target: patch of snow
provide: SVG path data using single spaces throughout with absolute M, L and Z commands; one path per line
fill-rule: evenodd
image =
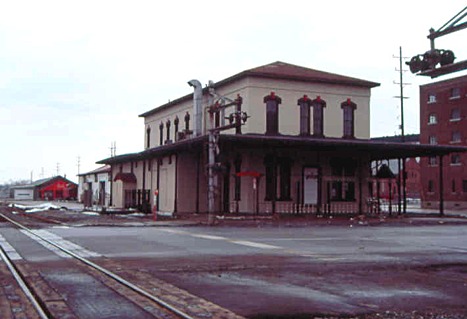
M 29 206 L 17 204 L 10 204 L 9 207 L 12 207 L 21 209 L 25 211 L 25 213 L 32 213 L 39 212 L 52 209 L 57 210 L 61 209 L 61 207 L 54 205 L 51 203 L 44 203 L 37 205 L 33 205 Z
M 95 216 L 99 216 L 100 214 L 96 212 L 90 211 L 82 211 L 84 212 L 80 212 L 85 215 Z

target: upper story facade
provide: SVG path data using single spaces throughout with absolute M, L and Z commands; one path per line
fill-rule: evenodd
M 441 144 L 445 145 L 454 144 L 467 145 L 467 75 L 456 78 L 420 86 L 420 120 L 421 142 L 429 144 Z
M 226 134 L 248 134 L 307 135 L 320 137 L 370 139 L 370 90 L 380 84 L 363 80 L 315 70 L 280 62 L 267 65 L 245 71 L 201 89 L 196 97 L 196 81 L 189 81 L 195 84 L 195 92 L 141 114 L 144 119 L 144 147 L 148 149 L 175 142 L 181 139 L 206 134 L 211 127 L 209 116 L 208 107 L 214 103 L 223 101 L 227 104 L 241 97 L 241 111 L 246 112 L 249 118 L 240 129 L 233 128 L 222 132 Z M 222 111 L 212 122 L 214 126 L 222 126 L 229 123 L 229 116 L 237 106 L 232 106 Z M 200 106 L 195 105 L 198 98 Z
M 437 145 L 467 146 L 467 75 L 455 78 L 420 86 L 420 139 L 422 143 Z M 467 164 L 467 152 L 453 152 L 442 161 L 436 156 L 421 159 L 422 206 L 429 207 L 438 205 L 440 191 L 444 189 L 444 199 L 447 207 L 467 208 L 467 172 L 465 168 Z M 439 167 L 443 167 L 443 181 L 440 181 Z

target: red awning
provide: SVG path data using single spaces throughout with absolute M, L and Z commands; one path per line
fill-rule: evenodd
M 132 173 L 119 173 L 115 176 L 114 181 L 116 181 L 121 180 L 122 182 L 127 183 L 136 183 L 137 181 L 136 176 Z
M 262 174 L 258 172 L 254 171 L 242 171 L 244 172 L 240 172 L 236 173 L 236 176 L 242 177 L 245 176 L 258 177 L 262 176 Z

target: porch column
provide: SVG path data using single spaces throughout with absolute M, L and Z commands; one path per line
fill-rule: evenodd
M 402 176 L 401 159 L 399 158 L 397 159 L 398 163 L 398 179 L 397 183 L 398 189 L 398 215 L 400 215 L 402 211 L 402 206 L 401 197 L 402 191 L 401 187 L 402 183 L 401 176 Z
M 406 170 L 406 158 L 403 158 L 402 167 L 402 178 L 403 178 L 402 182 L 403 188 L 403 213 L 406 214 L 407 207 L 407 203 L 406 184 L 407 175 Z
M 363 169 L 362 160 L 363 159 L 359 158 L 359 164 L 358 162 L 359 171 L 358 178 L 359 196 L 359 214 L 363 214 L 363 207 L 362 203 L 363 199 L 362 188 L 362 177 L 363 173 L 362 171 Z
M 443 175 L 443 157 L 441 154 L 439 157 L 439 197 L 439 213 L 441 217 L 444 216 L 444 194 Z

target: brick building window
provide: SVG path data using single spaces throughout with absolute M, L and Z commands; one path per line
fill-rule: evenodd
M 430 145 L 434 145 L 438 144 L 437 139 L 437 137 L 435 136 L 429 136 L 429 143 Z
M 436 94 L 432 93 L 431 92 L 428 96 L 428 103 L 435 103 L 436 101 Z
M 429 115 L 428 122 L 429 125 L 437 124 L 437 118 L 436 114 L 433 113 Z
M 434 191 L 434 184 L 433 180 L 429 180 L 428 183 L 428 191 L 429 193 L 433 193 Z
M 451 88 L 450 95 L 450 99 L 456 99 L 460 98 L 460 93 L 461 91 L 459 87 L 455 87 L 457 88 Z
M 462 188 L 464 193 L 467 193 L 467 180 L 463 180 L 462 183 Z
M 455 180 L 452 180 L 451 185 L 451 192 L 454 193 L 456 192 L 456 185 Z
M 429 166 L 436 166 L 437 164 L 437 157 L 435 156 L 431 156 L 430 158 L 429 156 L 428 162 Z
M 461 163 L 461 159 L 460 155 L 456 153 L 457 154 L 452 154 L 451 157 L 451 165 L 460 165 Z
M 459 108 L 455 108 L 451 110 L 450 121 L 459 121 L 461 119 L 461 115 L 460 110 Z
M 453 133 L 452 131 L 452 135 L 451 142 L 454 143 L 460 143 L 461 141 L 461 133 L 458 131 L 454 131 Z

